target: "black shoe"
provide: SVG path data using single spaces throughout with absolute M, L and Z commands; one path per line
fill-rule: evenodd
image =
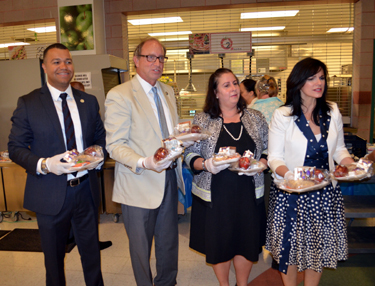
M 111 246 L 112 246 L 112 242 L 110 241 L 103 241 L 105 242 L 99 241 L 100 249 L 101 250 L 103 250 Z

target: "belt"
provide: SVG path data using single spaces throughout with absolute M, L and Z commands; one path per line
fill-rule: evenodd
M 89 175 L 87 174 L 81 177 L 75 178 L 68 181 L 67 182 L 67 186 L 73 187 L 77 186 L 83 182 L 83 181 L 87 179 Z
M 166 170 L 171 170 L 176 168 L 177 166 L 177 162 L 175 159 L 175 162 L 174 160 Z

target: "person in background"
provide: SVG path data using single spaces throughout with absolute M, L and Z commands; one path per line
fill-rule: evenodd
M 246 79 L 242 81 L 240 85 L 241 96 L 245 99 L 247 107 L 247 108 L 251 108 L 257 100 L 257 96 L 255 92 L 255 87 L 256 81 L 255 81 L 251 79 Z
M 85 88 L 82 82 L 75 81 L 71 81 L 70 84 L 72 88 L 85 92 Z M 101 250 L 103 250 L 111 246 L 112 245 L 112 241 L 103 241 L 105 242 L 99 241 L 100 249 Z M 75 243 L 74 235 L 72 230 L 71 229 L 67 244 Z
M 68 154 L 67 150 L 77 149 L 81 153 L 85 148 L 95 145 L 101 146 L 105 157 L 105 130 L 99 112 L 99 105 L 95 96 L 73 89 L 69 85 L 74 73 L 74 68 L 72 58 L 68 49 L 60 43 L 55 43 L 45 48 L 42 66 L 47 77 L 47 84 L 18 99 L 17 107 L 11 119 L 12 125 L 8 145 L 9 155 L 12 161 L 26 169 L 27 175 L 24 199 L 24 207 L 36 213 L 42 248 L 45 257 L 46 277 L 46 285 L 62 286 L 66 285 L 64 269 L 65 249 L 70 230 L 72 227 L 81 258 L 82 266 L 86 285 L 96 286 L 104 284 L 101 271 L 100 254 L 98 235 L 98 209 L 100 202 L 100 195 L 99 184 L 96 172 L 98 166 L 92 165 L 92 168 L 73 174 L 71 168 L 74 164 L 60 161 Z
M 344 144 L 342 116 L 336 103 L 326 101 L 328 72 L 325 64 L 317 59 L 307 58 L 297 63 L 292 70 L 287 80 L 287 97 L 285 105 L 277 109 L 274 113 L 271 121 L 269 133 L 268 161 L 273 173 L 274 178 L 289 180 L 294 179 L 293 168 L 301 166 L 308 166 L 331 171 L 335 169 L 334 161 L 340 164 L 349 164 L 353 162 Z M 336 180 L 322 189 L 301 193 L 291 193 L 278 189 L 274 183 L 271 187 L 269 203 L 266 247 L 271 253 L 281 274 L 284 285 L 289 286 L 297 286 L 297 272 L 304 272 L 304 285 L 318 285 L 324 268 L 337 268 L 337 261 L 347 259 L 348 251 L 345 216 L 342 195 Z
M 162 146 L 162 139 L 167 137 L 178 123 L 177 108 L 173 89 L 169 86 L 158 81 L 162 74 L 164 65 L 167 60 L 165 47 L 155 38 L 147 38 L 136 47 L 133 59 L 137 74 L 129 81 L 115 87 L 108 92 L 105 104 L 105 126 L 107 134 L 107 149 L 111 158 L 116 161 L 115 170 L 115 179 L 113 193 L 113 201 L 121 204 L 125 228 L 128 236 L 131 261 L 137 285 L 148 286 L 171 286 L 177 284 L 176 280 L 178 268 L 178 186 L 184 194 L 181 158 L 173 162 L 169 160 L 159 164 L 155 163 L 153 156 L 156 150 Z M 155 239 L 155 251 L 157 276 L 153 279 L 150 267 L 150 258 L 153 239 Z
M 259 79 L 256 84 L 255 87 L 258 99 L 251 108 L 258 110 L 264 115 L 266 119 L 268 124 L 270 123 L 272 116 L 273 112 L 279 107 L 284 104 L 281 100 L 277 96 L 278 92 L 278 88 L 275 78 L 265 75 Z
M 230 69 L 220 68 L 213 73 L 209 79 L 207 95 L 205 101 L 204 111 L 194 117 L 193 124 L 197 124 L 210 132 L 212 136 L 207 139 L 196 143 L 185 150 L 185 161 L 194 174 L 192 187 L 193 199 L 191 216 L 190 247 L 199 252 L 206 255 L 206 262 L 213 265 L 213 269 L 220 285 L 229 286 L 229 272 L 232 258 L 235 267 L 237 284 L 239 286 L 247 285 L 253 262 L 257 261 L 265 241 L 266 216 L 263 197 L 264 187 L 263 172 L 250 176 L 241 176 L 227 169 L 230 164 L 225 164 L 217 166 L 213 163 L 213 155 L 218 152 L 220 147 L 233 146 L 241 155 L 247 150 L 253 152 L 256 159 L 266 164 L 267 160 L 263 152 L 267 149 L 268 133 L 268 127 L 263 115 L 259 112 L 252 109 L 247 109 L 245 101 L 240 95 L 239 81 Z

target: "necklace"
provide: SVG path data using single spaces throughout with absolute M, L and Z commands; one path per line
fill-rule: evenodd
M 238 137 L 239 138 L 236 138 L 229 132 L 224 124 L 223 125 L 223 126 L 226 131 L 231 137 L 233 140 L 237 141 L 241 138 L 243 130 L 243 125 L 241 125 L 241 128 L 240 133 Z

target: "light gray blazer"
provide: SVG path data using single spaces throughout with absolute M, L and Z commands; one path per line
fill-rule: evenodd
M 148 98 L 137 78 L 135 77 L 129 81 L 115 87 L 108 92 L 105 104 L 106 149 L 108 150 L 109 156 L 116 161 L 115 170 L 115 179 L 113 193 L 113 201 L 123 204 L 149 209 L 154 209 L 160 206 L 164 195 L 165 179 L 165 170 L 160 173 L 149 170 L 145 170 L 137 167 L 138 160 L 142 157 L 152 156 L 157 149 L 162 146 L 162 136 L 158 121 L 154 113 Z M 178 123 L 177 107 L 173 90 L 170 86 L 160 83 L 161 89 L 162 90 L 171 114 L 173 127 Z M 176 171 L 178 186 L 184 194 L 185 191 L 182 174 L 182 168 L 181 159 L 178 159 Z

